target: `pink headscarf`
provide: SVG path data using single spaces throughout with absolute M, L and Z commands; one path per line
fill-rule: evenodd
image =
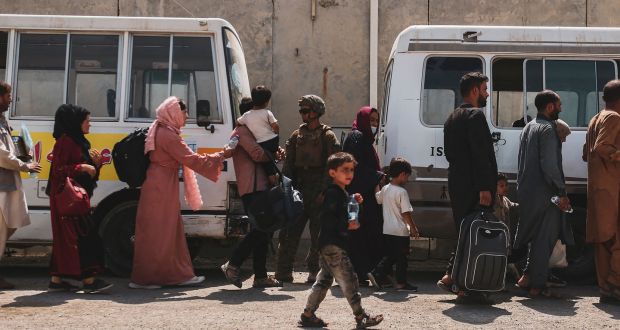
M 162 102 L 156 110 L 156 119 L 150 126 L 147 137 L 145 141 L 145 146 L 144 150 L 145 154 L 155 149 L 155 139 L 157 130 L 161 127 L 174 131 L 177 135 L 181 133 L 181 129 L 184 125 L 185 121 L 184 115 L 179 104 L 180 99 L 172 95 Z M 203 204 L 202 198 L 194 171 L 187 166 L 183 166 L 185 199 L 190 208 L 195 211 L 200 209 Z

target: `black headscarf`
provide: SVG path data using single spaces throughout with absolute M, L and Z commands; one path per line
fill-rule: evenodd
M 60 138 L 62 135 L 66 135 L 73 139 L 76 143 L 82 147 L 85 158 L 87 161 L 92 162 L 89 155 L 90 143 L 85 137 L 81 127 L 83 122 L 84 122 L 90 113 L 87 109 L 71 104 L 63 104 L 56 110 L 55 117 L 53 136 L 56 139 Z

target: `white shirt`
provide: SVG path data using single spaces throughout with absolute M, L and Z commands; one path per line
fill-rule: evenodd
M 377 202 L 383 206 L 382 209 L 384 223 L 383 226 L 383 234 L 398 236 L 409 236 L 409 226 L 404 222 L 402 214 L 404 213 L 413 211 L 413 207 L 410 203 L 409 197 L 407 191 L 403 188 L 397 185 L 387 184 L 375 195 Z
M 257 143 L 265 142 L 278 136 L 273 130 L 271 126 L 272 123 L 276 123 L 277 121 L 272 112 L 268 109 L 252 109 L 243 114 L 238 120 L 239 124 L 247 126 L 252 133 L 256 139 Z

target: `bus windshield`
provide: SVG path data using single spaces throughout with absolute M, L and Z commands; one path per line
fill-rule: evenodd
M 239 105 L 243 97 L 250 97 L 250 91 L 249 82 L 243 50 L 240 42 L 236 35 L 228 28 L 223 28 L 224 42 L 224 49 L 230 95 L 231 107 L 233 114 L 233 123 L 235 123 L 237 118 L 240 116 Z

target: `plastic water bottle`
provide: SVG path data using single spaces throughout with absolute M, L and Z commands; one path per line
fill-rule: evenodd
M 357 201 L 356 200 L 354 195 L 351 195 L 349 200 L 348 207 L 349 221 L 357 221 L 359 213 L 359 205 Z
M 560 197 L 556 195 L 551 198 L 551 202 L 559 206 L 560 201 Z M 563 212 L 568 213 L 573 213 L 573 209 L 571 206 L 571 208 Z
M 235 149 L 237 146 L 239 141 L 239 137 L 240 136 L 236 135 L 232 137 L 231 138 L 227 144 L 226 147 L 230 149 Z

